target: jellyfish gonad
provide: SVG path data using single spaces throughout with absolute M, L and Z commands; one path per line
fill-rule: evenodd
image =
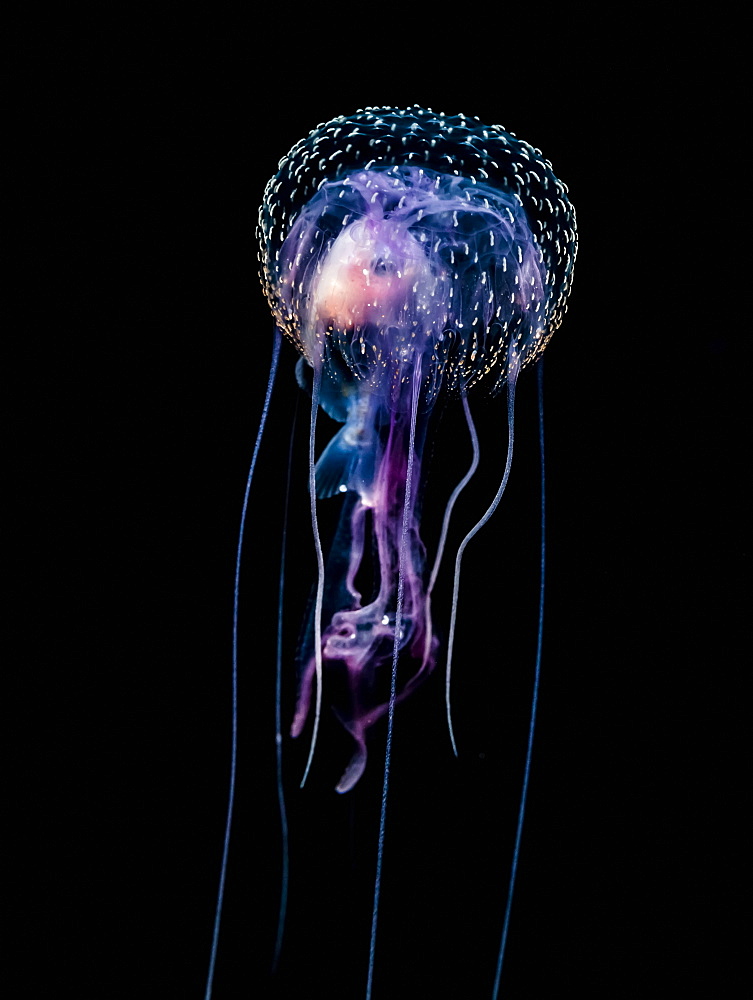
M 371 109 L 321 125 L 291 150 L 266 188 L 259 225 L 263 285 L 278 328 L 299 350 L 298 379 L 311 393 L 312 514 L 319 561 L 319 584 L 300 659 L 299 692 L 291 733 L 300 735 L 315 703 L 312 752 L 329 676 L 338 676 L 333 710 L 354 741 L 353 754 L 336 789 L 351 790 L 366 766 L 367 730 L 432 672 L 441 653 L 431 618 L 431 594 L 441 558 L 444 536 L 429 565 L 420 532 L 420 512 L 431 502 L 424 489 L 424 453 L 431 414 L 438 402 L 461 396 L 472 437 L 474 432 L 466 397 L 476 386 L 494 394 L 508 387 L 510 419 L 517 374 L 537 359 L 561 321 L 569 291 L 576 246 L 574 214 L 563 186 L 539 151 L 496 126 L 488 128 L 472 117 L 439 115 L 416 107 L 409 110 Z M 343 512 L 326 566 L 318 537 L 315 501 L 343 494 Z M 318 406 L 342 425 L 313 466 L 313 438 Z M 373 590 L 363 593 L 363 561 L 375 564 Z

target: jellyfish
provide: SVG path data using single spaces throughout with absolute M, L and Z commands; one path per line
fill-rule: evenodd
M 309 749 L 302 782 L 315 765 L 318 734 L 325 718 L 342 727 L 351 743 L 335 791 L 351 793 L 367 769 L 370 730 L 386 716 L 387 732 L 367 990 L 371 994 L 393 726 L 397 708 L 444 664 L 448 736 L 456 751 L 451 705 L 452 664 L 463 552 L 469 542 L 495 512 L 508 480 L 513 453 L 515 389 L 520 372 L 537 361 L 565 315 L 576 252 L 575 216 L 565 187 L 541 152 L 501 128 L 468 116 L 439 114 L 419 108 L 370 108 L 321 124 L 290 150 L 267 185 L 258 217 L 261 281 L 279 334 L 297 350 L 296 380 L 310 398 L 308 470 L 311 522 L 318 575 L 299 644 L 297 697 L 289 728 L 293 739 L 308 733 Z M 451 558 L 446 552 L 448 526 L 456 500 L 478 465 L 478 444 L 468 397 L 507 393 L 508 442 L 500 486 Z M 434 414 L 452 399 L 460 400 L 473 455 L 470 467 L 457 470 L 457 484 L 444 508 L 441 532 L 430 550 L 422 536 L 422 518 L 433 502 L 427 484 Z M 431 611 L 434 587 L 445 561 L 454 578 L 450 627 L 438 628 Z M 339 521 L 326 551 L 319 530 L 319 505 L 341 503 Z M 317 456 L 317 418 L 320 410 L 341 426 Z

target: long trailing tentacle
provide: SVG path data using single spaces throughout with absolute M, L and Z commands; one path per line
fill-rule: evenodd
M 242 506 L 236 556 L 233 607 L 231 700 L 231 754 L 229 787 L 222 857 L 208 972 L 205 991 L 205 1000 L 211 1000 L 213 985 L 226 880 L 236 783 L 238 742 L 238 619 L 240 584 L 240 570 L 246 519 L 251 486 L 267 418 L 277 371 L 282 338 L 277 328 L 275 331 L 268 383 L 247 479 Z
M 468 484 L 475 473 L 478 466 L 480 453 L 477 433 L 466 394 L 463 394 L 462 400 L 466 421 L 471 439 L 473 452 L 471 464 L 465 475 L 454 489 L 446 505 L 442 527 L 432 570 L 427 588 L 425 606 L 425 614 L 426 626 L 423 659 L 423 667 L 428 662 L 432 637 L 431 596 L 437 579 L 443 556 L 451 517 L 455 504 L 460 494 Z
M 287 814 L 283 783 L 282 762 L 282 695 L 283 631 L 285 580 L 285 570 L 287 546 L 287 535 L 293 459 L 293 449 L 298 413 L 298 394 L 296 394 L 296 402 L 291 429 L 289 448 L 283 518 L 278 596 L 278 610 L 275 685 L 275 711 L 276 777 L 281 843 L 281 879 L 278 921 L 272 968 L 273 973 L 277 970 L 281 953 L 285 928 L 288 894 L 289 870 L 289 836 Z
M 541 539 L 540 550 L 540 582 L 536 656 L 527 745 L 523 779 L 506 905 L 492 996 L 492 1000 L 497 1000 L 508 934 L 515 881 L 517 872 L 530 773 L 540 679 L 545 597 L 546 515 L 545 462 L 543 390 L 543 359 L 538 364 L 538 402 L 541 499 L 540 524 Z
M 311 409 L 309 443 L 309 485 L 311 520 L 316 554 L 318 574 L 314 615 L 314 639 L 316 690 L 315 713 L 309 753 L 300 786 L 304 786 L 310 770 L 316 745 L 321 713 L 323 676 L 322 659 L 322 613 L 325 571 L 322 545 L 318 526 L 316 485 L 315 441 L 317 414 L 319 405 L 322 371 L 321 362 L 314 366 L 311 402 Z
M 416 421 L 420 390 L 421 372 L 420 365 L 416 365 L 414 371 L 411 404 L 411 418 L 405 490 L 398 560 L 398 581 L 390 692 L 387 722 L 387 730 L 375 877 L 366 994 L 366 1000 L 371 1000 L 375 959 L 376 938 L 384 852 L 386 817 L 391 762 L 395 707 L 397 699 L 397 673 L 402 627 L 405 564 L 412 505 L 413 470 L 415 454 Z
M 448 727 L 453 753 L 457 756 L 457 748 L 452 721 L 450 693 L 452 661 L 459 594 L 460 574 L 463 555 L 469 542 L 488 521 L 495 511 L 506 489 L 512 461 L 514 438 L 514 410 L 515 390 L 519 368 L 517 364 L 508 372 L 507 382 L 508 448 L 503 476 L 500 485 L 492 502 L 482 517 L 461 541 L 456 555 L 447 657 L 445 698 Z

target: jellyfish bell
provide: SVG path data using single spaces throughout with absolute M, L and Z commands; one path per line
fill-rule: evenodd
M 565 189 L 539 151 L 496 126 L 488 127 L 471 117 L 438 115 L 420 108 L 405 110 L 372 108 L 319 126 L 281 160 L 279 171 L 269 182 L 260 211 L 259 226 L 262 283 L 279 327 L 313 364 L 310 345 L 301 340 L 300 324 L 310 311 L 308 296 L 313 274 L 322 267 L 322 257 L 336 251 L 328 272 L 333 275 L 336 261 L 363 264 L 354 283 L 337 282 L 332 304 L 361 310 L 356 293 L 406 257 L 421 277 L 428 278 L 427 259 L 435 278 L 445 280 L 435 291 L 417 289 L 423 313 L 433 300 L 435 323 L 447 309 L 448 323 L 466 329 L 478 316 L 477 298 L 468 293 L 475 277 L 480 281 L 492 260 L 511 267 L 507 282 L 521 307 L 535 299 L 540 340 L 523 361 L 533 361 L 562 320 L 575 254 L 574 214 Z M 527 292 L 537 279 L 549 282 L 531 298 Z M 459 281 L 466 292 L 453 302 L 453 284 Z M 398 286 L 393 284 L 392 296 L 399 298 Z

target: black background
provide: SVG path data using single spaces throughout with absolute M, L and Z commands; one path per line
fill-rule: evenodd
M 268 374 L 273 328 L 257 280 L 255 220 L 264 185 L 289 147 L 320 122 L 365 105 L 418 103 L 499 123 L 542 149 L 571 189 L 581 240 L 570 310 L 546 355 L 548 578 L 541 701 L 523 848 L 501 997 L 646 997 L 735 985 L 738 870 L 732 848 L 738 824 L 742 591 L 745 550 L 740 529 L 742 332 L 725 232 L 736 209 L 728 187 L 717 184 L 719 128 L 704 72 L 670 46 L 628 41 L 629 25 L 614 23 L 595 50 L 549 25 L 558 42 L 544 53 L 538 34 L 488 38 L 477 24 L 467 38 L 413 45 L 393 26 L 359 46 L 351 32 L 288 23 L 211 26 L 199 21 L 30 32 L 20 46 L 19 104 L 29 128 L 18 192 L 22 310 L 13 327 L 23 364 L 10 427 L 21 465 L 10 481 L 25 552 L 16 577 L 22 641 L 8 668 L 24 694 L 10 764 L 23 789 L 16 816 L 24 844 L 23 995 L 42 996 L 41 977 L 80 997 L 201 997 L 206 976 L 228 785 L 232 585 L 241 500 Z M 468 549 L 463 578 L 453 692 L 460 757 L 452 758 L 446 731 L 441 668 L 397 714 L 373 997 L 491 996 L 520 784 L 535 647 L 538 553 L 536 378 L 527 371 L 520 381 L 516 448 L 509 492 L 493 521 Z M 248 515 L 240 616 L 240 737 L 237 803 L 214 997 L 364 996 L 385 727 L 371 733 L 369 770 L 352 795 L 332 792 L 348 754 L 328 713 L 308 785 L 298 790 L 307 748 L 285 740 L 284 763 L 291 831 L 290 913 L 279 975 L 269 978 L 279 899 L 280 849 L 274 766 L 274 653 L 282 509 L 291 421 L 295 411 L 294 352 L 285 345 Z M 293 713 L 295 644 L 314 570 L 306 494 L 304 404 L 294 451 L 282 712 Z M 473 403 L 482 438 L 482 474 L 457 509 L 455 544 L 497 488 L 506 438 L 503 400 Z M 447 411 L 436 434 L 425 529 L 429 538 L 468 449 L 457 409 Z M 434 615 L 447 621 L 449 559 Z

